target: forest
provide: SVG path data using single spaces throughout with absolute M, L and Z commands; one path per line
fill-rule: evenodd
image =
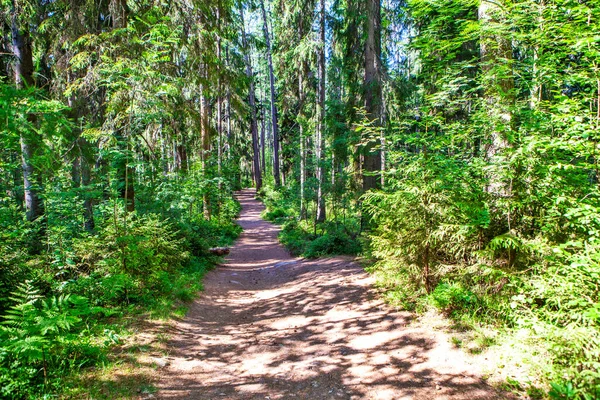
M 220 261 L 209 249 L 231 244 L 242 230 L 235 222 L 240 209 L 233 193 L 252 186 L 268 208 L 262 217 L 281 225 L 280 240 L 293 254 L 309 258 L 341 254 L 359 256 L 377 278 L 379 291 L 392 305 L 418 313 L 434 308 L 451 320 L 457 329 L 471 332 L 476 348 L 455 342 L 466 351 L 502 347 L 531 369 L 530 381 L 507 380 L 505 387 L 530 398 L 600 399 L 600 91 L 600 2 L 577 0 L 0 0 L 0 398 L 82 398 L 77 375 L 112 363 L 110 354 L 132 318 L 167 317 L 197 296 L 204 274 Z

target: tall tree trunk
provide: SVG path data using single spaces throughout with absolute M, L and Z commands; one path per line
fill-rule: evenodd
M 482 70 L 487 76 L 488 84 L 485 89 L 485 101 L 486 109 L 490 122 L 490 133 L 489 142 L 486 149 L 486 156 L 491 165 L 496 166 L 502 165 L 499 159 L 509 146 L 506 132 L 511 130 L 513 122 L 512 111 L 514 100 L 514 79 L 511 73 L 505 73 L 501 68 L 508 68 L 512 59 L 512 46 L 509 39 L 498 33 L 488 31 L 490 27 L 495 24 L 502 11 L 499 3 L 487 1 L 481 1 L 478 12 L 478 16 L 482 27 L 480 42 L 480 53 Z M 503 197 L 509 195 L 509 186 L 502 179 L 502 171 L 495 168 L 489 172 L 489 181 L 486 190 L 496 197 Z
M 543 89 L 541 80 L 541 76 L 539 68 L 540 56 L 542 49 L 541 43 L 535 43 L 532 50 L 533 51 L 532 76 L 532 82 L 533 82 L 530 95 L 530 109 L 536 109 L 542 98 Z M 544 16 L 545 2 L 546 1 L 542 0 L 539 4 L 533 3 L 538 9 L 537 12 L 537 29 L 542 35 L 545 30 Z
M 316 222 L 324 222 L 326 218 L 326 212 L 325 201 L 323 191 L 324 180 L 323 163 L 323 158 L 325 143 L 325 134 L 324 136 L 325 120 L 326 72 L 325 57 L 325 0 L 320 0 L 320 41 L 317 54 L 318 70 L 318 93 L 317 116 L 317 124 L 315 132 L 315 141 L 316 177 L 318 182 L 317 195 L 317 204 Z
M 227 90 L 227 94 L 226 98 L 227 102 L 227 156 L 229 161 L 231 161 L 231 145 L 232 135 L 231 112 L 231 89 L 229 84 Z M 228 66 L 230 62 L 229 57 L 229 48 L 230 47 L 226 46 L 226 61 Z
M 273 172 L 275 187 L 281 186 L 280 175 L 279 144 L 278 112 L 276 103 L 275 82 L 272 59 L 272 50 L 269 33 L 267 16 L 264 4 L 264 0 L 260 1 L 263 18 L 263 28 L 267 50 L 267 57 L 269 73 L 270 85 L 271 114 L 272 126 L 273 150 Z
M 223 84 L 222 62 L 222 49 L 221 26 L 221 1 L 218 1 L 217 13 L 218 27 L 217 48 L 218 70 L 218 86 L 217 109 L 217 147 L 218 145 L 217 154 L 218 177 L 222 177 L 222 138 L 223 128 L 222 124 L 223 116 L 223 109 L 222 111 L 223 103 L 222 88 Z M 221 187 L 221 181 L 219 181 L 219 190 Z
M 305 196 L 306 168 L 306 150 L 304 126 L 304 112 L 305 92 L 304 83 L 305 63 L 302 61 L 298 76 L 299 106 L 299 138 L 300 160 L 300 209 L 299 218 L 302 220 L 306 219 L 307 215 L 306 201 Z
M 266 172 L 266 146 L 265 121 L 266 115 L 264 111 L 264 107 L 262 107 L 261 126 L 261 134 L 260 132 L 261 138 L 260 140 L 261 144 L 260 148 L 261 150 L 261 166 L 262 170 Z
M 200 90 L 200 101 L 201 135 L 201 142 L 202 146 L 201 155 L 201 166 L 204 179 L 208 179 L 207 162 L 210 149 L 209 126 L 209 116 L 207 100 L 204 93 L 204 89 L 201 85 Z M 205 192 L 203 195 L 203 214 L 206 221 L 211 219 L 209 195 Z
M 94 230 L 95 226 L 95 222 L 93 212 L 93 200 L 90 194 L 91 192 L 90 183 L 91 185 L 91 166 L 85 155 L 82 155 L 80 164 L 81 172 L 81 182 L 83 187 L 84 193 L 84 228 L 88 231 Z
M 373 127 L 379 127 L 381 123 L 382 95 L 381 78 L 381 0 L 366 0 L 366 31 L 367 35 L 365 49 L 364 101 L 367 119 L 368 118 Z M 368 138 L 363 150 L 363 191 L 367 191 L 371 189 L 378 188 L 380 184 L 380 180 L 379 176 L 381 169 L 380 140 L 378 136 L 373 138 Z
M 92 231 L 95 226 L 93 215 L 93 206 L 92 199 L 89 194 L 89 187 L 91 180 L 91 170 L 90 165 L 86 158 L 84 148 L 90 145 L 81 137 L 76 140 L 76 148 L 77 154 L 73 160 L 72 165 L 72 174 L 73 188 L 77 189 L 84 199 L 84 222 L 83 226 L 86 231 Z
M 24 192 L 24 199 L 27 221 L 33 221 L 40 217 L 44 212 L 43 207 L 38 191 L 41 184 L 41 175 L 35 170 L 32 160 L 38 150 L 38 144 L 41 140 L 35 132 L 22 132 L 20 137 L 21 157 L 23 174 Z M 29 33 L 26 29 L 21 29 L 18 20 L 18 11 L 14 0 L 13 0 L 11 10 L 11 26 L 12 48 L 16 61 L 14 65 L 14 75 L 15 83 L 18 88 L 22 88 L 34 86 L 33 74 L 34 70 L 31 41 Z M 28 115 L 28 119 L 30 123 L 35 124 L 35 115 Z
M 240 12 L 242 27 L 242 45 L 244 49 L 244 56 L 246 67 L 246 75 L 250 81 L 249 96 L 249 104 L 251 112 L 251 130 L 253 150 L 253 164 L 254 180 L 257 191 L 262 188 L 262 176 L 260 166 L 260 158 L 257 127 L 257 122 L 254 80 L 247 42 L 245 28 L 243 5 L 240 5 Z
M 112 21 L 112 25 L 113 29 L 118 29 L 127 27 L 127 19 L 128 15 L 127 2 L 126 0 L 110 0 L 109 5 L 109 11 Z

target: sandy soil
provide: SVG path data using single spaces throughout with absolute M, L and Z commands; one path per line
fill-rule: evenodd
M 206 275 L 204 292 L 192 306 L 186 318 L 176 324 L 167 364 L 161 371 L 158 397 L 162 399 L 420 399 L 501 399 L 510 397 L 486 385 L 463 353 L 453 348 L 443 333 L 410 324 L 411 314 L 394 310 L 385 304 L 371 288 L 372 278 L 350 259 L 342 257 L 309 261 L 293 258 L 277 241 L 278 227 L 259 219 L 263 206 L 254 199 L 254 191 L 246 190 L 237 195 L 243 207 L 239 223 L 245 229 L 224 265 Z

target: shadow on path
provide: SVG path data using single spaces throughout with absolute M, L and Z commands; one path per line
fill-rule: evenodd
M 263 206 L 254 199 L 254 190 L 244 190 L 237 195 L 243 207 L 239 223 L 245 229 L 224 265 L 205 277 L 205 292 L 192 306 L 186 318 L 177 324 L 170 345 L 170 365 L 162 371 L 159 396 L 163 399 L 450 399 L 493 399 L 510 398 L 484 384 L 462 354 L 451 346 L 441 333 L 409 326 L 411 314 L 390 309 L 370 291 L 371 279 L 360 267 L 343 257 L 309 261 L 292 258 L 277 241 L 278 227 L 259 219 Z

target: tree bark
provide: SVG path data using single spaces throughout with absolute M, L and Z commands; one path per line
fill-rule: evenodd
M 201 129 L 201 142 L 202 146 L 201 155 L 201 166 L 204 179 L 208 179 L 207 162 L 210 149 L 209 126 L 209 122 L 208 105 L 203 86 L 200 86 L 200 107 Z M 203 211 L 204 219 L 210 220 L 211 216 L 210 203 L 208 193 L 203 193 Z
M 323 163 L 323 156 L 325 145 L 325 134 L 324 136 L 325 122 L 326 70 L 325 59 L 325 0 L 320 0 L 320 33 L 320 40 L 317 57 L 318 67 L 318 93 L 317 116 L 317 126 L 315 132 L 315 141 L 316 177 L 318 182 L 317 195 L 317 205 L 316 222 L 324 222 L 326 219 L 326 212 L 325 201 L 323 191 L 324 180 Z
M 35 132 L 22 132 L 20 136 L 21 157 L 22 165 L 24 189 L 24 198 L 26 217 L 28 221 L 33 221 L 43 215 L 43 205 L 39 195 L 38 189 L 41 185 L 41 177 L 34 168 L 33 159 L 38 150 L 38 144 L 41 140 Z M 12 48 L 16 61 L 14 64 L 14 78 L 16 86 L 21 89 L 34 86 L 34 80 L 33 75 L 34 69 L 32 49 L 31 41 L 29 33 L 26 29 L 20 29 L 18 18 L 18 11 L 15 3 L 13 0 L 11 10 L 11 28 Z M 28 121 L 32 124 L 36 124 L 35 115 L 27 115 Z
M 261 144 L 260 148 L 261 150 L 261 165 L 262 171 L 266 171 L 266 148 L 265 121 L 266 115 L 264 111 L 264 107 L 262 108 L 261 123 L 261 134 L 260 132 L 261 138 L 260 140 Z
M 227 155 L 229 162 L 231 159 L 231 147 L 232 135 L 231 112 L 231 89 L 229 84 L 227 90 L 227 94 L 226 98 L 227 102 Z M 226 44 L 226 60 L 228 67 L 230 63 L 229 56 L 229 48 Z
M 128 11 L 127 7 L 126 0 L 110 0 L 109 5 L 109 11 L 112 21 L 112 25 L 113 29 L 118 29 L 123 28 L 127 26 L 127 21 Z
M 134 169 L 130 166 L 129 159 L 129 138 L 122 129 L 117 129 L 115 135 L 121 159 L 116 162 L 117 172 L 117 179 L 120 196 L 124 199 L 127 212 L 133 212 L 135 209 L 135 187 L 134 183 L 135 173 Z M 121 29 L 127 27 L 128 10 L 126 0 L 110 0 L 108 7 L 109 9 L 113 29 Z
M 253 173 L 256 189 L 259 190 L 262 188 L 262 176 L 260 166 L 260 157 L 258 139 L 255 94 L 254 80 L 247 42 L 245 28 L 243 5 L 240 5 L 240 12 L 242 27 L 242 44 L 244 51 L 244 56 L 246 67 L 246 74 L 250 81 L 249 96 L 249 103 L 251 114 L 251 129 L 253 152 Z
M 302 62 L 298 77 L 299 103 L 299 138 L 300 160 L 300 210 L 299 217 L 301 221 L 307 218 L 307 212 L 305 196 L 306 168 L 306 147 L 304 134 L 304 114 L 303 109 L 305 100 L 304 75 L 306 67 L 304 62 Z
M 367 36 L 365 48 L 364 100 L 366 115 L 372 126 L 377 127 L 381 125 L 382 92 L 381 83 L 381 0 L 366 0 L 366 7 L 367 14 L 366 19 L 366 30 Z M 363 149 L 363 192 L 380 187 L 381 161 L 380 139 L 376 134 L 374 138 L 368 138 Z
M 218 176 L 222 177 L 222 145 L 223 137 L 222 139 L 223 127 L 223 109 L 222 111 L 223 103 L 222 88 L 223 84 L 222 61 L 221 15 L 221 2 L 219 0 L 217 10 L 218 27 L 217 48 L 218 70 L 218 86 L 217 109 L 217 130 L 218 134 L 217 141 L 217 156 Z M 221 187 L 221 181 L 219 181 L 219 190 Z
M 95 222 L 93 212 L 93 200 L 90 194 L 91 191 L 89 187 L 91 182 L 91 166 L 87 159 L 86 159 L 85 155 L 82 155 L 80 163 L 81 173 L 81 182 L 83 187 L 84 193 L 84 226 L 85 230 L 90 231 L 94 230 L 95 226 Z
M 279 164 L 280 164 L 279 155 L 279 137 L 278 112 L 276 103 L 275 82 L 272 59 L 272 50 L 268 27 L 268 23 L 266 11 L 264 5 L 264 0 L 260 1 L 263 18 L 263 28 L 267 50 L 267 57 L 269 73 L 270 86 L 271 111 L 273 146 L 273 173 L 275 186 L 277 187 L 281 185 Z
M 489 142 L 486 149 L 486 158 L 494 167 L 503 164 L 498 160 L 509 146 L 506 132 L 511 130 L 513 122 L 512 109 L 514 98 L 514 79 L 511 74 L 498 74 L 497 69 L 499 65 L 510 63 L 512 59 L 512 46 L 510 41 L 502 35 L 485 31 L 489 26 L 497 22 L 497 18 L 502 11 L 499 3 L 482 0 L 478 10 L 478 15 L 482 28 L 482 32 L 480 40 L 480 52 L 482 72 L 487 75 L 488 84 L 486 85 L 485 100 L 486 110 L 491 124 Z M 510 194 L 507 183 L 502 181 L 501 172 L 496 168 L 489 173 L 489 180 L 486 191 L 497 197 L 504 197 Z

